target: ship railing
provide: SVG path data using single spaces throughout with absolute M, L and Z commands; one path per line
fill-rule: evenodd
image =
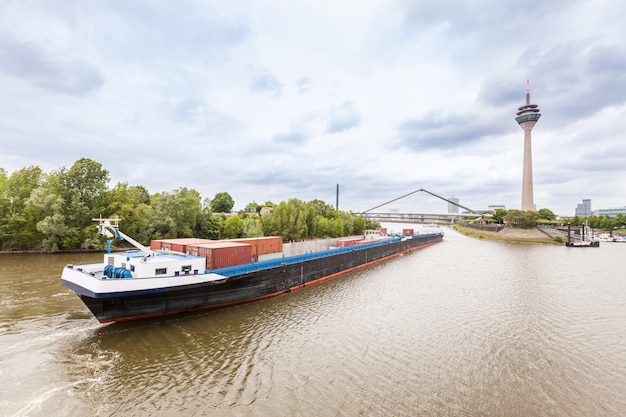
M 302 254 L 272 259 L 217 269 L 206 271 L 228 277 L 258 271 L 258 270 L 275 268 L 284 265 L 296 264 L 310 260 L 322 258 L 350 252 L 363 250 L 369 248 L 385 245 L 402 240 L 402 237 L 391 237 L 393 238 L 345 247 L 334 248 L 321 251 L 309 252 Z

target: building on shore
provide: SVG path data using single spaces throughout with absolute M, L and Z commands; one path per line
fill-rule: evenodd
M 577 206 L 575 210 L 575 215 L 579 217 L 588 217 L 592 215 L 591 206 L 591 200 L 589 199 L 583 199 L 583 200 L 582 204 L 577 204 Z
M 599 216 L 607 216 L 611 218 L 615 217 L 619 214 L 626 215 L 626 206 L 619 208 L 600 209 L 596 211 L 596 215 Z
M 458 203 L 459 205 L 459 198 L 453 197 L 449 197 L 448 200 L 449 200 L 448 205 L 448 214 L 455 214 L 459 213 L 459 208 Z

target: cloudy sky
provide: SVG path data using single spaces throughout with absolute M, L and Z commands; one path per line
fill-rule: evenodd
M 335 205 L 336 183 L 340 188 L 340 209 L 362 211 L 421 188 L 446 197 L 459 197 L 460 203 L 477 210 L 498 203 L 515 210 L 521 207 L 523 132 L 514 120 L 517 108 L 525 102 L 526 80 L 530 78 L 531 102 L 538 104 L 543 116 L 533 130 L 534 197 L 537 209 L 546 207 L 561 215 L 571 215 L 584 197 L 592 199 L 592 209 L 626 206 L 626 2 L 615 0 L 557 0 L 529 2 L 490 0 L 461 1 L 371 0 L 160 1 L 156 0 L 62 1 L 0 0 L 0 166 L 9 172 L 37 164 L 47 173 L 86 157 L 99 161 L 110 174 L 112 187 L 119 182 L 145 186 L 152 193 L 189 187 L 209 198 L 222 191 L 230 192 L 238 209 L 250 202 L 321 199 Z M 422 192 L 378 209 L 434 213 L 447 212 L 447 204 Z

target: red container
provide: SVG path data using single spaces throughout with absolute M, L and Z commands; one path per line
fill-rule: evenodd
M 196 245 L 192 245 L 188 246 L 188 253 L 198 256 L 203 256 L 206 260 L 206 269 L 214 269 L 243 264 L 251 262 L 252 258 L 252 246 L 244 243 L 229 241 L 213 241 L 210 243 L 203 243 Z
M 178 238 L 176 239 L 165 239 L 155 240 L 151 241 L 150 248 L 153 250 L 169 250 L 177 252 L 187 253 L 187 249 L 189 245 L 208 243 L 213 242 L 207 239 L 193 238 Z
M 359 238 L 347 238 L 343 239 L 338 239 L 337 242 L 337 247 L 347 247 L 356 245 L 361 239 Z
M 258 240 L 258 254 L 260 255 L 281 252 L 283 251 L 283 241 L 282 237 L 278 236 L 269 236 L 267 237 L 261 237 L 257 238 Z
M 403 229 L 402 235 L 403 234 L 405 236 L 412 236 L 416 233 L 414 233 L 414 229 Z
M 258 256 L 273 253 L 283 252 L 283 242 L 281 237 L 270 236 L 270 237 L 239 238 L 230 240 L 229 241 L 233 242 L 237 242 L 249 244 L 252 246 L 252 255 L 255 260 L 258 260 Z
M 387 228 L 385 228 L 379 227 L 381 228 L 377 228 L 375 229 L 379 231 L 384 235 L 388 234 L 387 233 Z

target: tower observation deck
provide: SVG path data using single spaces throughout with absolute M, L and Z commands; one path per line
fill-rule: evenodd
M 521 208 L 523 211 L 534 210 L 533 184 L 532 161 L 532 154 L 531 133 L 532 129 L 541 116 L 538 106 L 530 103 L 530 91 L 528 86 L 529 82 L 527 79 L 526 104 L 518 108 L 517 116 L 515 119 L 524 132 L 524 151 L 523 168 L 522 191 L 522 203 Z

